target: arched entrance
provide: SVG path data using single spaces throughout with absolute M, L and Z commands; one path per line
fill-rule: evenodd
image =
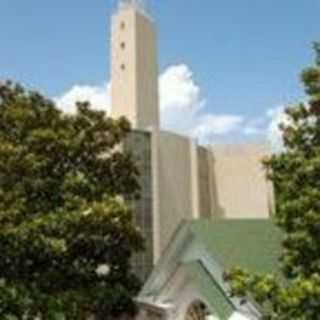
M 219 320 L 217 317 L 213 316 L 205 304 L 201 301 L 195 301 L 188 307 L 187 312 L 185 318 L 185 320 Z

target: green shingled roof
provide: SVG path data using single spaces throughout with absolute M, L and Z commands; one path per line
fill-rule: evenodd
M 275 226 L 271 220 L 225 220 L 215 221 L 202 219 L 190 222 L 186 225 L 199 242 L 204 246 L 206 250 L 219 264 L 225 272 L 235 267 L 239 267 L 249 272 L 256 273 L 272 273 L 278 275 L 281 280 L 279 257 L 280 257 L 282 236 L 281 231 Z M 226 293 L 213 278 L 208 275 L 206 270 L 198 260 L 188 264 L 187 267 L 192 275 L 200 291 L 211 303 L 212 310 L 215 310 L 220 319 L 229 319 L 234 310 L 234 307 Z
M 190 230 L 199 240 L 205 246 L 207 250 L 219 263 L 226 270 L 236 267 L 240 267 L 249 272 L 262 273 L 278 272 L 280 270 L 279 259 L 281 248 L 281 231 L 275 226 L 271 220 L 223 220 L 219 221 L 205 220 L 203 219 L 189 223 Z

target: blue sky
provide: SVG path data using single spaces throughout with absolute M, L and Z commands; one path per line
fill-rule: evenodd
M 201 110 L 202 114 L 229 115 L 241 115 L 251 122 L 260 121 L 267 111 L 304 97 L 298 78 L 300 70 L 312 62 L 313 54 L 311 48 L 312 41 L 320 40 L 320 27 L 319 22 L 320 0 L 200 0 L 161 0 L 147 0 L 149 9 L 154 17 L 159 29 L 159 54 L 160 70 L 163 74 L 172 66 L 185 65 L 191 73 L 189 81 L 199 90 L 197 99 L 202 103 Z M 8 78 L 38 89 L 52 97 L 63 95 L 75 85 L 100 86 L 109 80 L 109 29 L 110 15 L 114 6 L 115 0 L 59 0 L 51 1 L 29 0 L 1 0 L 0 5 L 0 78 Z

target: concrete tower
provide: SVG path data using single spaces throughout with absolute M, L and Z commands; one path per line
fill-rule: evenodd
M 156 33 L 153 23 L 145 13 L 141 0 L 120 0 L 116 11 L 112 18 L 111 68 L 112 78 L 112 104 L 111 117 L 126 116 L 132 124 L 133 128 L 137 129 L 158 128 L 159 124 L 158 77 L 157 52 L 156 43 Z

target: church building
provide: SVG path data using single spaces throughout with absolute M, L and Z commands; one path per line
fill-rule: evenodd
M 273 254 L 268 251 L 278 244 L 270 243 L 263 248 L 266 238 L 274 230 L 268 221 L 273 209 L 273 188 L 267 180 L 261 160 L 270 153 L 267 146 L 255 144 L 237 145 L 200 145 L 192 138 L 161 130 L 159 106 L 158 79 L 157 40 L 155 23 L 146 11 L 141 0 L 120 0 L 112 18 L 111 35 L 112 117 L 126 116 L 132 125 L 133 131 L 124 144 L 124 148 L 132 153 L 137 161 L 140 171 L 141 198 L 133 203 L 135 224 L 140 228 L 146 240 L 146 251 L 134 258 L 134 265 L 143 281 L 148 280 L 138 300 L 145 308 L 146 314 L 152 310 L 159 313 L 159 317 L 145 319 L 184 319 L 188 320 L 207 319 L 229 319 L 237 310 L 236 303 L 227 298 L 221 276 L 223 266 L 234 262 L 241 265 L 241 255 L 251 250 L 258 255 L 254 245 L 261 245 L 267 257 Z M 193 274 L 201 286 L 201 291 L 205 291 L 203 300 L 197 300 L 182 312 L 190 315 L 172 315 L 174 311 L 172 299 L 183 297 L 179 293 L 184 282 L 189 289 L 188 279 Z M 215 313 L 209 310 L 210 302 L 209 296 L 221 302 L 221 309 Z M 253 272 L 260 268 L 261 262 L 248 261 Z M 247 306 L 246 313 L 255 314 L 254 307 Z M 191 316 L 197 312 L 202 314 L 206 318 Z M 169 287 L 172 282 L 176 283 L 176 289 Z M 215 239 L 218 243 L 216 249 L 214 243 Z M 188 291 L 180 293 L 188 295 Z

